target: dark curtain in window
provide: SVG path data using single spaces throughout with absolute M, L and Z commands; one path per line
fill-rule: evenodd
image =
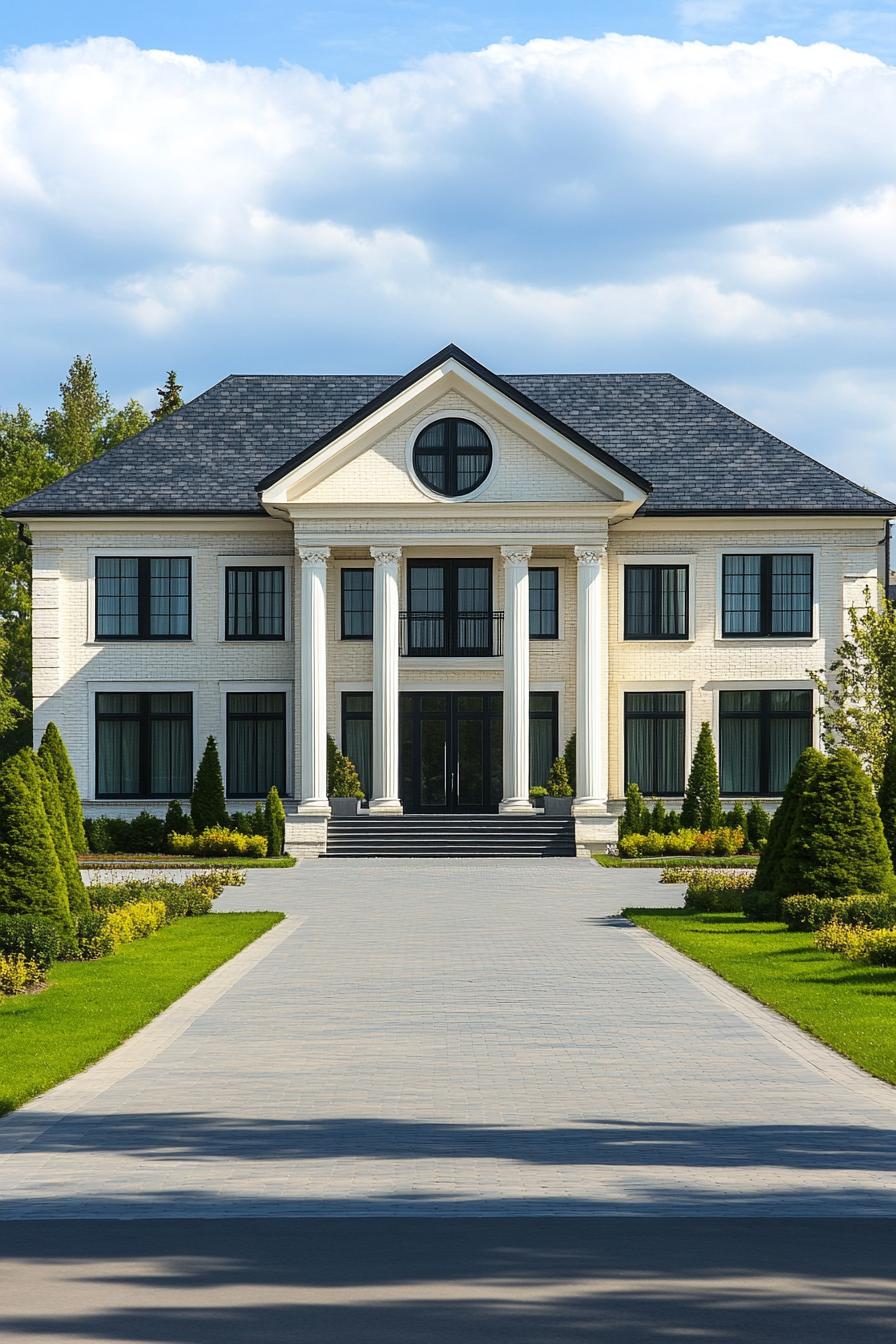
M 227 698 L 228 723 L 227 730 L 228 751 L 227 756 L 228 792 L 233 797 L 263 797 L 273 785 L 283 795 L 286 790 L 286 749 L 285 695 L 281 693 L 230 693 Z
M 684 788 L 684 692 L 631 692 L 625 694 L 625 767 L 626 783 L 635 782 L 644 794 L 649 796 L 681 794 Z

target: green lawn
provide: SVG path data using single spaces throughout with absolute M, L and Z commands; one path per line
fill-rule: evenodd
M 592 856 L 600 866 L 611 868 L 654 868 L 677 867 L 688 868 L 699 867 L 754 868 L 758 862 L 758 855 L 739 855 L 727 857 L 707 856 L 681 856 L 649 857 L 633 859 L 599 853 Z
M 0 999 L 0 1113 L 4 1113 L 87 1067 L 142 1027 L 183 993 L 283 918 L 279 912 L 217 914 L 183 919 L 146 938 L 124 945 L 115 955 L 92 962 L 58 963 L 51 968 L 45 991 Z
M 107 869 L 148 868 L 196 868 L 205 869 L 213 867 L 258 868 L 282 868 L 295 866 L 296 858 L 288 855 L 272 858 L 220 857 L 199 858 L 192 856 L 162 855 L 155 853 L 146 855 L 130 854 L 103 855 L 99 854 L 79 857 L 79 865 L 83 871 L 94 868 Z
M 812 934 L 790 933 L 781 924 L 747 922 L 740 914 L 695 914 L 676 909 L 626 909 L 625 915 L 760 1001 L 772 1007 L 877 1077 L 896 1084 L 896 969 L 864 966 L 812 947 Z

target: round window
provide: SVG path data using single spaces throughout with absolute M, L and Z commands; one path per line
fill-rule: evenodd
M 429 424 L 417 437 L 413 451 L 414 468 L 420 480 L 429 488 L 440 495 L 454 497 L 465 495 L 475 490 L 484 482 L 492 466 L 493 452 L 489 438 L 481 428 L 473 422 L 459 418 L 445 418 Z

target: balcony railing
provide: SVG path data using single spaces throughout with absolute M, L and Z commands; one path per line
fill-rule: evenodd
M 429 657 L 465 657 L 502 656 L 504 611 L 464 613 L 448 616 L 443 613 L 403 612 L 399 614 L 401 656 Z

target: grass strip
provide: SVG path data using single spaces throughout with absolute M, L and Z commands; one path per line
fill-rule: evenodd
M 711 856 L 660 856 L 640 858 L 628 858 L 600 853 L 592 856 L 600 866 L 610 868 L 657 868 L 674 867 L 697 868 L 755 868 L 758 862 L 758 855 L 738 855 L 725 857 Z
M 137 1031 L 203 978 L 281 920 L 283 914 L 270 912 L 216 914 L 182 919 L 148 937 L 122 946 L 114 955 L 96 961 L 57 963 L 50 969 L 47 988 L 37 993 L 0 998 L 0 1114 L 5 1113 L 90 1065 Z
M 81 869 L 173 868 L 177 869 L 192 868 L 206 869 L 212 867 L 263 868 L 285 868 L 296 866 L 295 856 L 286 855 L 269 858 L 248 858 L 236 856 L 199 858 L 192 856 L 162 856 L 158 854 L 138 855 L 134 854 L 104 855 L 79 856 L 79 865 Z
M 878 1078 L 896 1084 L 896 969 L 864 966 L 815 948 L 811 933 L 790 933 L 782 924 L 748 922 L 740 914 L 698 914 L 675 909 L 626 909 L 624 915 L 761 1002 L 774 1009 Z

